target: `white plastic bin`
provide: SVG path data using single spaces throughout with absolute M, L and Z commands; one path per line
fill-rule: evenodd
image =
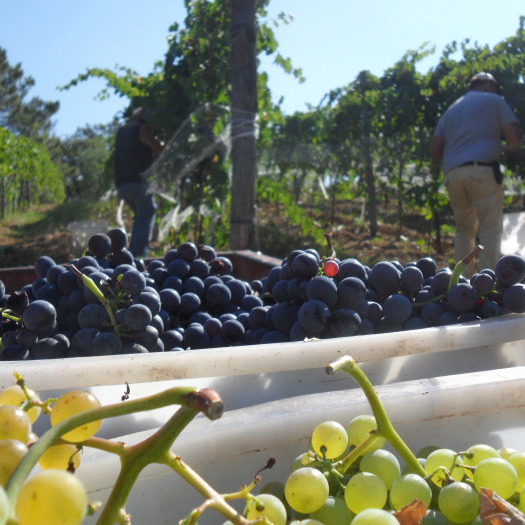
M 239 490 L 242 484 L 249 483 L 257 471 L 266 464 L 268 458 L 275 457 L 277 462 L 273 470 L 264 472 L 262 483 L 285 480 L 293 460 L 307 449 L 309 436 L 315 425 L 323 420 L 335 420 L 345 425 L 355 416 L 372 412 L 363 393 L 349 375 L 341 372 L 335 375 L 349 389 L 287 398 L 226 412 L 221 419 L 212 422 L 203 417 L 196 418 L 175 442 L 174 451 L 221 493 Z M 380 386 L 376 388 L 390 418 L 398 432 L 414 452 L 427 445 L 436 445 L 460 451 L 476 443 L 485 443 L 498 448 L 505 446 L 523 450 L 525 441 L 525 367 L 511 368 L 423 379 Z M 154 465 L 147 468 L 135 486 L 126 509 L 132 514 L 133 522 L 159 525 L 176 523 L 203 501 L 201 496 L 167 467 Z M 118 460 L 105 453 L 91 451 L 86 454 L 78 474 L 90 492 L 90 500 L 105 501 L 118 471 Z M 142 432 L 118 438 L 129 444 L 137 443 L 148 436 L 151 432 Z M 226 521 L 213 512 L 207 512 L 200 524 L 217 524 Z
M 58 396 L 63 391 L 76 388 L 89 389 L 105 404 L 119 402 L 129 383 L 132 399 L 178 384 L 214 388 L 220 392 L 229 410 L 292 396 L 349 388 L 341 376 L 327 377 L 322 370 L 328 363 L 343 355 L 352 355 L 375 384 L 385 384 L 416 379 L 525 365 L 525 315 L 513 314 L 471 323 L 403 332 L 302 342 L 232 347 L 176 352 L 3 363 L 0 369 L 0 388 L 13 384 L 13 368 L 17 369 L 26 379 L 28 386 L 48 397 Z M 166 418 L 167 408 L 150 413 L 119 418 L 105 423 L 101 431 L 102 437 L 113 437 L 158 426 Z M 36 425 L 37 433 L 45 430 L 44 421 Z

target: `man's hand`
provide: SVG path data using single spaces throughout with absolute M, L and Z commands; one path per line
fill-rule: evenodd
M 429 148 L 430 153 L 432 158 L 436 165 L 440 165 L 443 157 L 444 147 L 444 138 L 438 135 L 434 135 L 431 141 Z
M 141 126 L 140 133 L 140 137 L 142 142 L 147 145 L 156 153 L 160 153 L 164 148 L 164 143 L 158 140 L 153 133 L 150 127 L 146 124 Z
M 521 140 L 521 133 L 519 127 L 517 123 L 513 122 L 514 123 L 507 124 L 502 127 L 502 133 L 504 138 L 507 143 L 507 148 L 508 152 L 517 152 L 519 148 Z

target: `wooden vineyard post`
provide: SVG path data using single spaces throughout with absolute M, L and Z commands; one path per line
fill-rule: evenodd
M 256 206 L 255 201 L 257 169 L 256 129 L 257 101 L 257 78 L 256 55 L 255 0 L 231 0 L 231 54 L 232 88 L 231 102 L 232 120 L 231 134 L 232 146 L 232 196 L 230 245 L 233 250 L 250 249 L 257 250 L 256 229 Z

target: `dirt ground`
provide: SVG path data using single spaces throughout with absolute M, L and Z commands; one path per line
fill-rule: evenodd
M 321 217 L 315 218 L 322 232 L 331 233 L 332 242 L 337 256 L 342 259 L 352 257 L 370 266 L 382 260 L 397 260 L 403 264 L 417 260 L 422 257 L 433 257 L 440 267 L 448 266 L 453 258 L 453 236 L 442 232 L 440 249 L 436 244 L 434 235 L 430 232 L 429 221 L 414 213 L 403 216 L 401 228 L 394 217 L 389 216 L 387 210 L 381 210 L 376 236 L 371 235 L 368 223 L 359 218 L 359 204 L 346 201 L 337 203 L 334 215 L 330 222 Z M 294 248 L 308 248 L 308 240 L 302 237 L 300 229 L 289 225 L 286 220 L 279 220 L 279 216 L 272 207 L 260 210 L 259 223 L 261 231 L 259 238 L 264 253 L 283 257 Z M 326 246 L 317 247 L 322 255 L 330 255 Z M 272 223 L 272 230 L 268 228 L 268 223 Z M 280 231 L 278 236 L 273 232 Z M 277 253 L 270 253 L 273 249 Z
M 442 239 L 442 253 L 438 252 L 425 229 L 425 225 L 413 216 L 408 216 L 399 234 L 399 228 L 395 223 L 381 222 L 378 227 L 377 235 L 372 238 L 366 224 L 353 218 L 347 205 L 341 205 L 332 224 L 320 225 L 324 232 L 332 231 L 332 241 L 338 257 L 353 257 L 369 265 L 381 260 L 398 260 L 403 264 L 428 256 L 433 257 L 440 267 L 447 266 L 452 258 L 452 236 L 444 235 Z M 73 248 L 73 239 L 66 225 L 50 228 L 40 224 L 20 226 L 17 221 L 0 221 L 0 268 L 31 266 L 39 256 L 48 255 L 60 263 L 68 262 L 80 254 Z M 285 219 L 280 219 L 273 208 L 260 209 L 259 221 L 261 250 L 264 254 L 282 258 L 292 249 L 309 247 L 307 239 L 301 237 L 301 230 L 291 227 Z M 323 255 L 328 255 L 328 243 L 321 250 L 325 249 Z M 132 217 L 125 217 L 129 225 Z M 158 248 L 154 242 L 152 248 Z M 409 223 L 415 225 L 410 228 Z
M 51 256 L 56 262 L 61 263 L 68 262 L 74 258 L 73 245 L 71 233 L 67 230 L 37 231 L 32 234 L 20 234 L 17 224 L 8 221 L 0 224 L 0 267 L 7 268 L 25 266 L 32 266 L 39 256 L 46 255 Z

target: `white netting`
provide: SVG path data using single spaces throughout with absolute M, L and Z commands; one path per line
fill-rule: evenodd
M 217 155 L 223 156 L 228 153 L 231 141 L 230 136 L 230 108 L 226 106 L 220 106 L 208 104 L 189 115 L 188 117 L 169 140 L 161 154 L 144 174 L 153 192 L 172 202 L 177 202 L 177 185 L 182 178 L 189 175 L 200 163 Z
M 171 229 L 179 230 L 182 225 L 194 212 L 194 208 L 190 206 L 182 210 L 180 209 L 180 205 L 176 204 L 167 214 L 162 217 L 158 228 L 157 239 L 162 242 L 166 239 Z
M 256 114 L 240 110 L 234 111 L 233 124 L 231 107 L 207 104 L 190 114 L 169 140 L 161 154 L 144 174 L 145 179 L 148 183 L 152 192 L 173 204 L 173 209 L 161 218 L 158 233 L 158 240 L 164 240 L 172 229 L 178 230 L 181 226 L 195 211 L 192 206 L 181 209 L 178 197 L 178 187 L 181 180 L 189 175 L 203 163 L 216 156 L 223 158 L 228 155 L 231 147 L 231 140 L 249 135 L 257 135 Z M 210 210 L 199 210 L 206 214 L 210 214 Z

